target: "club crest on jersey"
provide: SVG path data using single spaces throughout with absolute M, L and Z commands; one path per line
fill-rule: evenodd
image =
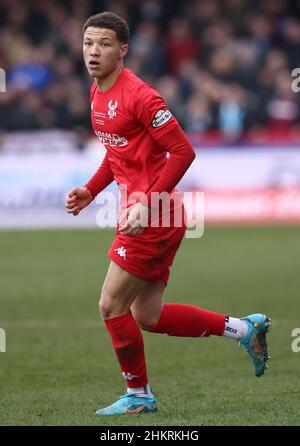
M 171 119 L 172 115 L 170 111 L 168 110 L 158 110 L 155 115 L 154 119 L 152 122 L 152 126 L 155 128 L 161 126 Z
M 109 117 L 109 119 L 113 119 L 116 115 L 116 111 L 118 104 L 118 102 L 116 101 L 113 103 L 111 99 L 108 104 L 108 107 L 109 109 L 107 113 Z

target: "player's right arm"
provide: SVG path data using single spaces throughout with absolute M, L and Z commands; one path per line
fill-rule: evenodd
M 89 181 L 84 187 L 75 187 L 70 190 L 67 194 L 66 200 L 66 204 L 67 212 L 72 214 L 75 216 L 79 214 L 81 210 L 88 206 L 100 192 L 108 186 L 114 179 L 114 175 L 111 169 L 107 154 L 106 155 L 99 168 L 93 176 Z
M 74 187 L 67 193 L 66 200 L 66 204 L 67 212 L 74 215 L 75 216 L 79 214 L 82 209 L 89 205 L 92 200 L 93 202 L 93 197 L 91 193 L 87 188 L 83 187 Z

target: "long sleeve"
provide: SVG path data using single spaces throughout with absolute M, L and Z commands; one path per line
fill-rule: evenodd
M 147 194 L 148 201 L 150 200 L 152 192 L 171 192 L 181 179 L 191 164 L 195 157 L 195 152 L 185 134 L 179 125 L 176 126 L 167 133 L 162 135 L 158 138 L 156 137 L 157 141 L 170 155 L 158 179 Z
M 91 193 L 93 197 L 94 198 L 114 180 L 114 175 L 111 169 L 109 161 L 107 154 L 106 154 L 99 168 L 93 176 L 84 187 L 86 187 Z
M 151 192 L 171 192 L 180 180 L 192 162 L 195 157 L 195 152 L 188 139 L 175 118 L 168 109 L 166 104 L 157 91 L 148 85 L 144 84 L 140 89 L 137 95 L 133 95 L 133 110 L 137 120 L 150 134 L 163 154 L 169 152 L 170 155 L 159 177 L 147 193 L 148 202 L 150 204 Z

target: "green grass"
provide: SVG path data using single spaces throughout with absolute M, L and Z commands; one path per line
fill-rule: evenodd
M 269 338 L 272 359 L 267 375 L 259 379 L 255 377 L 245 352 L 229 339 L 212 337 L 208 339 L 178 338 L 156 334 L 144 333 L 150 383 L 160 403 L 159 412 L 149 415 L 98 418 L 93 415 L 95 410 L 114 401 L 124 390 L 124 384 L 105 328 L 98 316 L 98 296 L 108 264 L 107 251 L 113 238 L 113 231 L 50 231 L 0 232 L 1 280 L 0 326 L 7 331 L 7 352 L 0 354 L 0 425 L 96 425 L 101 426 L 132 425 L 300 425 L 300 355 L 291 351 L 292 329 L 300 326 L 300 284 L 299 263 L 300 245 L 299 228 L 209 228 L 202 239 L 184 241 L 175 261 L 165 299 L 169 301 L 190 303 L 211 310 L 237 316 L 263 311 L 271 316 L 274 325 Z

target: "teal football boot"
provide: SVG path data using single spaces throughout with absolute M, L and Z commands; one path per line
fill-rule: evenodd
M 266 339 L 266 335 L 271 325 L 270 320 L 266 315 L 262 314 L 253 314 L 241 319 L 247 323 L 248 327 L 248 332 L 243 339 L 239 340 L 239 346 L 244 347 L 253 364 L 256 376 L 259 377 L 263 375 L 265 371 L 268 367 L 266 363 L 270 357 L 269 354 L 268 347 Z
M 154 396 L 152 397 L 137 397 L 135 393 L 127 393 L 121 396 L 116 402 L 109 406 L 102 409 L 97 410 L 96 413 L 97 416 L 117 415 L 126 414 L 134 414 L 156 412 L 157 410 L 157 401 Z

